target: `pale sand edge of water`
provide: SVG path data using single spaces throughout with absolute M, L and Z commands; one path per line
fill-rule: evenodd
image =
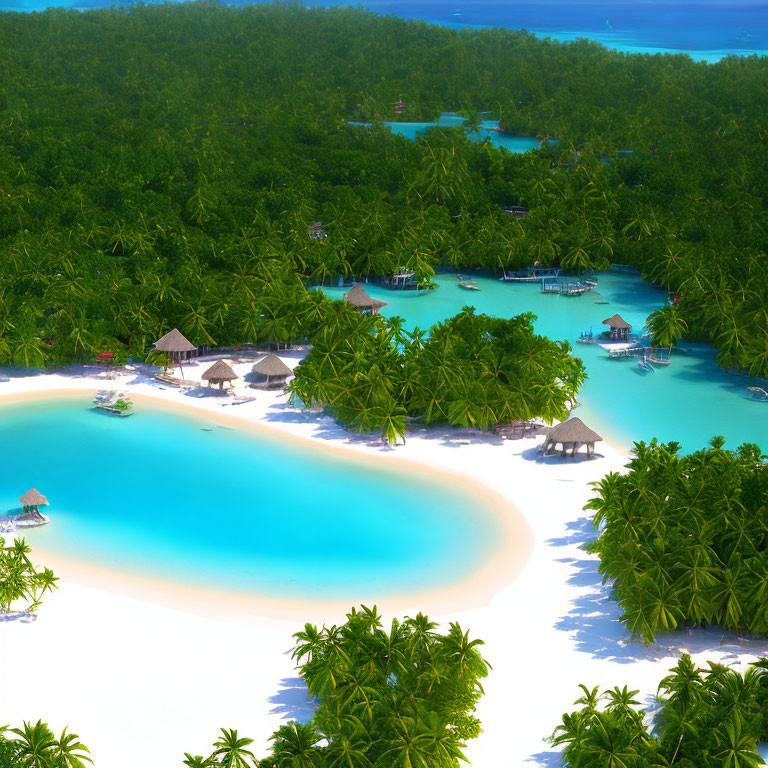
M 450 602 L 432 616 L 444 628 L 454 620 L 485 641 L 484 653 L 494 666 L 477 712 L 485 730 L 466 750 L 474 768 L 552 768 L 554 759 L 543 741 L 578 695 L 577 684 L 636 687 L 645 703 L 683 647 L 692 651 L 698 664 L 711 660 L 740 663 L 768 650 L 766 643 L 723 648 L 716 632 L 677 633 L 650 650 L 631 643 L 618 619 L 620 611 L 597 572 L 596 558 L 580 548 L 593 535 L 589 513 L 581 509 L 593 492 L 588 483 L 625 466 L 628 452 L 603 441 L 596 462 L 537 458 L 534 440 L 498 441 L 462 430 L 414 429 L 405 445 L 393 450 L 343 431 L 328 418 L 287 409 L 280 392 L 252 392 L 254 401 L 238 406 L 238 417 L 225 414 L 217 397 L 196 401 L 172 389 L 161 391 L 144 379 L 109 381 L 68 373 L 25 377 L 0 384 L 0 396 L 48 397 L 107 386 L 126 389 L 205 414 L 215 424 L 239 417 L 323 447 L 367 456 L 390 466 L 409 463 L 479 483 L 525 517 L 534 545 L 523 570 L 493 595 L 471 607 L 456 608 Z M 141 583 L 128 595 L 97 579 L 89 586 L 64 579 L 59 590 L 48 597 L 35 624 L 0 623 L 0 712 L 3 722 L 44 718 L 58 731 L 68 724 L 91 748 L 97 768 L 134 768 L 138 763 L 165 768 L 181 764 L 182 752 L 205 753 L 222 725 L 255 738 L 255 751 L 262 756 L 271 733 L 290 717 L 306 718 L 311 712 L 288 652 L 304 618 L 331 623 L 343 621 L 344 608 L 296 619 L 243 612 L 240 605 L 229 615 L 215 615 L 206 605 L 172 604 Z M 385 620 L 421 609 L 409 601 L 388 603 Z M 235 369 L 242 377 L 252 362 L 235 361 Z M 284 362 L 295 366 L 297 359 L 283 355 Z M 55 502 L 50 512 L 55 526 Z
M 436 613 L 480 607 L 489 603 L 493 596 L 522 571 L 533 547 L 533 534 L 523 515 L 500 494 L 473 478 L 462 474 L 451 473 L 429 464 L 396 456 L 384 457 L 336 445 L 328 441 L 294 435 L 236 415 L 212 411 L 193 402 L 181 402 L 155 394 L 133 393 L 132 397 L 137 406 L 149 404 L 206 420 L 220 426 L 243 430 L 311 452 L 331 453 L 346 461 L 393 471 L 455 487 L 478 501 L 473 513 L 491 516 L 499 534 L 492 555 L 467 578 L 430 590 L 413 590 L 381 596 L 361 594 L 354 600 L 310 600 L 207 588 L 193 584 L 178 583 L 159 577 L 129 573 L 80 562 L 42 544 L 35 546 L 34 557 L 60 574 L 64 583 L 70 582 L 117 591 L 127 595 L 197 612 L 203 610 L 213 615 L 256 615 L 297 620 L 319 620 L 357 603 L 376 604 L 385 610 L 404 605 L 417 606 L 417 610 Z M 10 393 L 0 397 L 0 407 L 38 400 L 91 397 L 93 389 L 72 387 Z

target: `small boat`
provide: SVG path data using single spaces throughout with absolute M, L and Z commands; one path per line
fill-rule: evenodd
M 480 289 L 474 280 L 463 280 L 458 283 L 460 288 L 467 290 L 479 291 Z
M 647 372 L 654 372 L 655 370 L 653 366 L 648 359 L 643 358 L 638 361 L 638 365 L 642 371 Z
M 750 386 L 748 389 L 750 393 L 751 398 L 759 401 L 768 402 L 768 391 L 760 387 L 754 386 Z
M 93 403 L 95 407 L 121 417 L 131 416 L 133 412 L 133 402 L 122 392 L 117 392 L 110 390 L 99 390 L 94 398 Z

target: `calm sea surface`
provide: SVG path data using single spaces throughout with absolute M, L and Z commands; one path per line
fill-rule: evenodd
M 0 466 L 0 512 L 18 507 L 17 496 L 34 485 L 50 499 L 52 524 L 26 533 L 29 543 L 102 567 L 206 587 L 300 599 L 376 600 L 388 595 L 439 588 L 460 582 L 477 570 L 499 546 L 498 519 L 468 491 L 419 475 L 392 470 L 246 431 L 212 426 L 204 417 L 167 412 L 142 402 L 130 418 L 119 419 L 93 409 L 88 399 L 63 399 L 0 407 L 0 441 L 7 448 Z

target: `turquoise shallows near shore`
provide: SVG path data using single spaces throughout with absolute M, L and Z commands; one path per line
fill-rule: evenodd
M 768 387 L 764 381 L 728 373 L 715 364 L 716 350 L 703 344 L 682 343 L 688 354 L 672 353 L 673 364 L 644 375 L 634 359 L 610 360 L 606 351 L 596 345 L 577 344 L 580 333 L 591 328 L 596 335 L 606 329 L 601 320 L 619 312 L 638 332 L 644 326 L 647 316 L 667 300 L 666 292 L 649 287 L 639 276 L 613 270 L 599 275 L 598 290 L 576 297 L 542 294 L 538 284 L 506 283 L 469 272 L 481 290 L 470 293 L 460 289 L 455 275 L 438 275 L 439 286 L 433 293 L 417 295 L 416 291 L 395 291 L 373 285 L 365 286 L 370 295 L 388 302 L 381 314 L 405 318 L 407 327 L 426 328 L 457 313 L 464 305 L 474 306 L 478 311 L 503 318 L 529 311 L 537 315 L 535 330 L 553 339 L 569 340 L 575 354 L 583 359 L 589 376 L 579 396 L 580 406 L 575 413 L 604 437 L 628 449 L 634 441 L 656 438 L 679 441 L 687 452 L 703 448 L 713 435 L 724 435 L 731 449 L 746 441 L 756 443 L 768 452 L 768 403 L 749 399 L 748 385 Z M 325 292 L 334 298 L 340 298 L 346 289 L 326 288 Z M 608 300 L 608 304 L 596 304 L 594 300 Z
M 500 121 L 490 120 L 480 122 L 480 133 L 470 131 L 467 135 L 470 140 L 477 142 L 489 138 L 492 145 L 498 148 L 503 148 L 512 153 L 522 153 L 541 147 L 541 140 L 533 137 L 511 135 L 497 130 Z M 466 119 L 454 113 L 447 112 L 441 114 L 436 122 L 384 122 L 393 134 L 404 136 L 414 142 L 417 137 L 425 134 L 429 128 L 435 127 L 448 128 L 460 128 Z M 364 127 L 370 127 L 369 123 L 350 121 L 349 125 Z
M 444 588 L 469 578 L 495 553 L 504 538 L 496 511 L 462 487 L 428 474 L 398 471 L 323 451 L 251 431 L 214 427 L 202 416 L 165 410 L 144 400 L 131 419 L 115 419 L 91 408 L 89 400 L 80 397 L 10 404 L 0 407 L 0 442 L 8 448 L 0 465 L 0 508 L 4 511 L 17 507 L 19 491 L 34 485 L 46 491 L 54 524 L 27 534 L 30 544 L 86 564 L 191 585 L 289 599 L 361 601 Z

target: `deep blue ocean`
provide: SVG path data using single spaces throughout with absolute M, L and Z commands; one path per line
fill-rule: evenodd
M 599 0 L 592 2 L 569 0 L 347 0 L 330 3 L 325 0 L 303 0 L 306 6 L 348 5 L 362 7 L 381 15 L 394 15 L 407 19 L 417 19 L 453 28 L 470 27 L 501 27 L 526 30 L 539 36 L 564 41 L 587 38 L 621 51 L 645 53 L 687 53 L 697 60 L 716 61 L 726 55 L 768 55 L 768 0 L 737 1 L 711 0 Z M 29 12 L 43 10 L 48 7 L 66 7 L 80 9 L 132 4 L 135 0 L 0 0 L 0 10 Z M 231 0 L 231 5 L 245 5 L 248 0 Z
M 539 36 L 565 41 L 585 37 L 621 51 L 648 53 L 687 53 L 697 60 L 715 61 L 727 55 L 768 54 L 768 1 L 728 2 L 724 0 L 640 0 L 599 0 L 595 2 L 583 2 L 579 0 L 440 0 L 355 0 L 345 4 L 362 6 L 378 14 L 392 14 L 409 19 L 419 19 L 455 28 L 465 26 L 525 29 Z M 307 5 L 330 5 L 326 2 L 304 0 Z

